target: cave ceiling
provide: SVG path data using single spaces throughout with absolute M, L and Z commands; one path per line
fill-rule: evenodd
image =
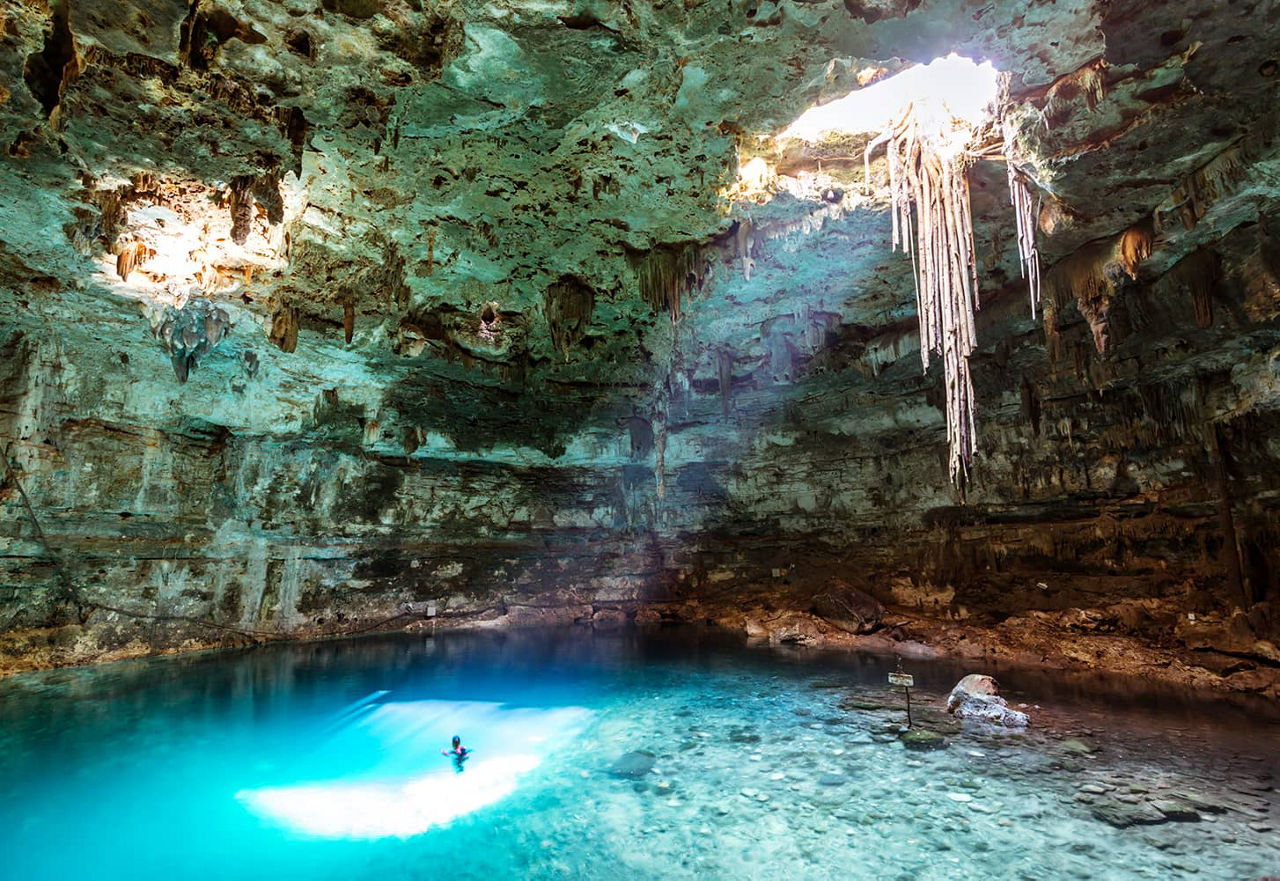
M 1076 3 L 885 0 L 474 2 L 470 0 L 5 0 L 0 7 L 0 188 L 5 197 L 0 252 L 7 345 L 40 345 L 101 419 L 175 431 L 293 438 L 383 457 L 462 457 L 541 465 L 629 461 L 656 443 L 672 462 L 742 458 L 719 427 L 726 419 L 760 432 L 810 417 L 839 443 L 945 443 L 934 374 L 920 375 L 911 261 L 890 249 L 887 192 L 862 186 L 862 142 L 780 145 L 772 138 L 811 105 L 843 95 L 867 79 L 955 51 L 1005 70 L 1037 197 L 1038 242 L 1046 272 L 1114 250 L 1127 229 L 1149 230 L 1151 251 L 1122 286 L 1150 288 L 1196 253 L 1241 265 L 1264 259 L 1280 161 L 1275 124 L 1280 8 L 1269 2 Z M 971 170 L 981 293 L 979 354 L 1002 367 L 979 375 L 978 413 L 1017 401 L 1017 366 L 1053 345 L 1026 302 L 1003 163 L 984 160 Z M 1110 327 L 1107 353 L 1078 352 L 1070 375 L 1092 374 L 1094 389 L 1132 380 L 1146 368 L 1130 323 Z M 1244 362 L 1273 341 L 1271 324 L 1186 343 L 1188 361 Z M 1270 407 L 1270 361 L 1250 379 L 1258 406 Z M 1062 329 L 1087 323 L 1068 296 L 1051 317 Z M 738 170 L 758 156 L 768 172 L 749 181 Z M 210 301 L 197 317 L 177 311 L 188 300 Z M 1272 289 L 1258 308 L 1274 318 Z M 935 482 L 946 492 L 941 452 Z

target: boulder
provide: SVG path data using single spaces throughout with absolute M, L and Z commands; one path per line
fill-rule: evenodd
M 1112 799 L 1103 799 L 1091 806 L 1091 814 L 1097 819 L 1114 827 L 1122 829 L 1137 825 L 1156 825 L 1168 822 L 1169 818 L 1149 803 L 1130 804 Z
M 606 607 L 595 610 L 590 619 L 593 628 L 599 630 L 612 630 L 624 627 L 627 623 L 627 617 L 624 610 Z
M 880 626 L 884 611 L 880 602 L 868 594 L 840 581 L 832 581 L 826 591 L 814 597 L 812 607 L 816 614 L 837 628 L 853 634 L 870 633 Z
M 998 695 L 998 684 L 993 677 L 979 674 L 971 674 L 962 678 L 952 690 L 947 701 L 947 711 L 961 719 L 972 720 L 1009 728 L 1025 728 L 1029 722 L 1028 715 L 1012 708 Z

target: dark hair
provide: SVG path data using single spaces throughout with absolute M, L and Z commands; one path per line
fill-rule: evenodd
M 458 735 L 454 735 L 452 739 L 452 745 L 456 746 L 460 745 L 460 738 Z

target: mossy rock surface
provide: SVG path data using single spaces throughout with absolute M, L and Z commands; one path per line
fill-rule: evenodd
M 900 734 L 900 739 L 906 748 L 923 751 L 944 749 L 947 745 L 946 739 L 942 734 L 925 729 L 914 728 Z

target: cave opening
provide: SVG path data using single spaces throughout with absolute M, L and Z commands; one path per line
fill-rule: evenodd
M 313 877 L 870 878 L 1280 877 L 1276 739 L 1280 708 L 1280 223 L 1279 20 L 1253 4 L 1190 0 L 980 4 L 951 0 L 753 0 L 747 3 L 568 0 L 14 0 L 0 14 L 0 794 L 0 875 L 27 878 Z

